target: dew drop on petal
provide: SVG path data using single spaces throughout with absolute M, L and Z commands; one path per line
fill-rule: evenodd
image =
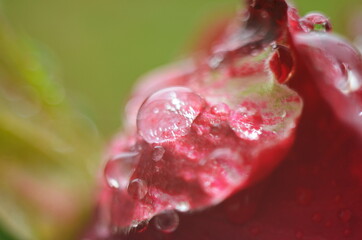
M 161 146 L 155 146 L 153 150 L 152 157 L 152 159 L 156 162 L 160 161 L 162 159 L 165 152 L 165 149 Z
M 229 108 L 227 104 L 223 103 L 220 103 L 215 105 L 211 108 L 211 112 L 216 115 L 225 115 L 229 114 L 230 109 Z
M 205 104 L 205 100 L 186 87 L 171 87 L 159 91 L 150 96 L 143 104 L 138 112 L 137 121 L 138 133 L 149 143 L 161 143 L 167 141 L 171 141 L 188 134 L 190 130 L 192 123 L 202 110 Z
M 105 178 L 108 185 L 109 186 L 113 188 L 120 189 L 125 189 L 127 186 L 134 169 L 134 167 L 138 160 L 138 153 L 136 152 L 125 152 L 115 156 L 110 160 L 108 161 L 104 171 L 105 173 Z
M 134 179 L 129 183 L 128 188 L 128 194 L 134 199 L 140 200 L 144 198 L 148 191 L 147 183 L 144 180 L 140 179 Z
M 137 223 L 133 225 L 134 231 L 138 232 L 139 233 L 146 231 L 148 227 L 148 221 L 143 221 L 138 223 Z
M 311 13 L 300 19 L 300 22 L 303 29 L 307 32 L 313 31 L 318 32 L 329 32 L 332 30 L 332 26 L 328 18 L 322 14 L 318 13 Z
M 179 218 L 178 214 L 174 211 L 173 210 L 169 210 L 159 214 L 154 217 L 154 224 L 157 229 L 165 233 L 169 233 L 174 232 L 177 228 L 179 224 Z
M 188 202 L 179 202 L 175 207 L 176 210 L 180 212 L 187 212 L 190 208 L 190 206 Z

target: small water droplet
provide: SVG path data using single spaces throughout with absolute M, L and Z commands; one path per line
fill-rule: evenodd
M 338 216 L 341 221 L 345 222 L 349 222 L 351 220 L 352 216 L 352 212 L 348 209 L 343 209 L 339 212 Z
M 175 207 L 176 210 L 182 212 L 187 212 L 190 208 L 190 206 L 188 202 L 179 202 Z
M 121 189 L 125 189 L 127 186 L 130 178 L 134 169 L 134 167 L 138 160 L 138 153 L 134 152 L 127 152 L 117 155 L 107 162 L 104 172 L 107 184 L 111 187 L 114 188 Z
M 322 14 L 318 13 L 311 13 L 302 18 L 300 21 L 301 24 L 303 29 L 308 32 L 310 31 L 321 32 L 328 32 L 332 30 L 332 26 L 328 18 Z
M 144 180 L 140 179 L 134 179 L 129 183 L 128 188 L 128 193 L 131 197 L 135 199 L 140 200 L 144 198 L 148 191 L 147 183 Z
M 132 224 L 132 227 L 134 231 L 140 233 L 146 231 L 148 227 L 148 221 L 141 221 L 143 222 L 139 222 Z
M 265 19 L 267 19 L 269 17 L 269 13 L 268 12 L 264 10 L 260 10 L 260 12 L 259 12 L 261 17 Z
M 216 115 L 225 115 L 229 114 L 230 109 L 227 104 L 223 103 L 218 103 L 220 104 L 215 105 L 211 108 L 211 112 Z
M 154 224 L 157 229 L 165 233 L 169 233 L 174 232 L 177 228 L 179 224 L 179 218 L 178 214 L 174 211 L 172 210 L 168 210 L 170 211 L 166 211 L 154 217 Z
M 153 150 L 152 157 L 153 160 L 157 162 L 161 160 L 162 159 L 165 152 L 165 149 L 161 146 L 155 146 Z
M 327 27 L 327 23 L 323 22 L 325 23 L 315 23 L 313 27 L 314 32 L 315 31 L 322 32 L 326 32 Z
M 138 112 L 137 121 L 138 133 L 149 143 L 159 143 L 167 141 L 171 141 L 188 134 L 192 124 L 195 119 L 200 113 L 205 105 L 205 101 L 198 95 L 189 89 L 184 87 L 171 87 L 159 91 L 151 95 L 143 104 Z

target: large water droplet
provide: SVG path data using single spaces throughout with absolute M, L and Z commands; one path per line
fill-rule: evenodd
M 154 224 L 157 229 L 165 233 L 170 233 L 176 230 L 179 224 L 179 217 L 177 213 L 174 211 L 171 210 L 164 212 L 154 217 Z
M 128 188 L 128 194 L 133 198 L 139 200 L 144 198 L 148 191 L 147 183 L 144 180 L 140 179 L 134 179 L 129 183 Z
M 104 171 L 107 184 L 111 187 L 114 188 L 120 189 L 124 189 L 128 186 L 129 180 L 133 172 L 135 164 L 137 163 L 138 159 L 138 153 L 134 152 L 127 152 L 117 155 L 107 162 L 107 164 Z
M 157 92 L 150 96 L 142 105 L 138 113 L 137 123 L 139 134 L 149 143 L 159 143 L 167 141 L 171 141 L 188 134 L 192 124 L 195 119 L 199 114 L 206 103 L 201 97 L 190 90 L 190 89 L 182 87 L 171 87 Z
M 162 159 L 165 152 L 165 149 L 161 146 L 155 146 L 153 150 L 152 157 L 153 160 L 156 161 L 156 162 L 161 160 Z

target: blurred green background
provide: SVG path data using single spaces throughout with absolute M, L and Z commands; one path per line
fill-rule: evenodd
M 132 86 L 139 76 L 156 67 L 167 63 L 178 57 L 184 53 L 201 28 L 214 16 L 229 12 L 235 12 L 241 0 L 109 0 L 97 1 L 89 0 L 1 0 L 1 9 L 17 32 L 28 36 L 38 42 L 50 52 L 55 60 L 55 65 L 60 69 L 59 73 L 68 95 L 77 106 L 94 120 L 99 128 L 102 136 L 109 138 L 121 126 L 121 116 L 124 104 Z M 334 0 L 299 0 L 294 2 L 303 14 L 313 10 L 322 12 L 330 16 L 337 32 L 346 33 L 347 16 L 360 0 L 350 0 L 346 1 Z

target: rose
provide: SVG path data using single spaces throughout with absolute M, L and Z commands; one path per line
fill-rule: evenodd
M 105 179 L 94 226 L 89 233 L 90 238 L 145 239 L 328 239 L 360 239 L 362 169 L 360 144 L 362 107 L 361 102 L 362 61 L 359 53 L 340 38 L 330 33 L 331 27 L 327 19 L 319 14 L 312 14 L 300 19 L 295 9 L 281 0 L 248 1 L 247 17 L 241 28 L 238 19 L 232 22 L 195 61 L 175 65 L 150 76 L 140 84 L 127 108 L 128 123 L 126 132 L 116 139 L 110 149 L 108 161 L 105 170 Z

